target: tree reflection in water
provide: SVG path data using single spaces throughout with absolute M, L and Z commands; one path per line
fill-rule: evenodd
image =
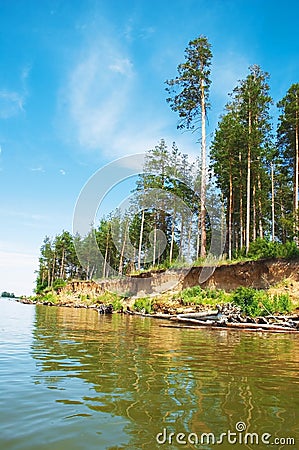
M 104 448 L 157 449 L 155 437 L 165 427 L 171 432 L 197 433 L 212 432 L 217 435 L 228 430 L 235 431 L 235 424 L 240 421 L 245 422 L 249 431 L 259 433 L 268 432 L 278 436 L 295 436 L 298 421 L 298 407 L 296 391 L 299 348 L 295 337 L 288 335 L 249 333 L 224 330 L 201 330 L 161 327 L 161 321 L 114 314 L 110 316 L 99 316 L 92 310 L 37 306 L 32 354 L 36 360 L 39 370 L 38 381 L 44 383 L 51 389 L 64 390 L 56 401 L 65 405 L 73 405 L 75 414 L 86 421 L 90 416 L 99 418 L 96 425 L 99 435 L 109 426 L 109 418 L 118 418 L 119 425 L 127 437 L 122 447 L 118 447 L 116 426 L 114 422 L 115 441 L 112 434 L 110 444 Z M 82 383 L 76 388 L 75 379 L 83 381 L 85 387 L 82 393 Z M 89 421 L 84 426 L 91 427 Z

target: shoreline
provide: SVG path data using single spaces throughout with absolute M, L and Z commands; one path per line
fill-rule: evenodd
M 88 304 L 80 302 L 74 303 L 61 302 L 55 303 L 48 301 L 35 301 L 24 297 L 13 299 L 20 303 L 40 306 L 61 307 L 80 309 L 89 309 L 97 311 L 101 315 L 119 314 L 136 316 L 142 318 L 160 319 L 170 321 L 169 325 L 164 324 L 159 326 L 175 328 L 190 328 L 194 329 L 207 328 L 215 330 L 230 330 L 264 332 L 286 333 L 290 334 L 299 332 L 299 314 L 275 315 L 253 317 L 246 315 L 242 315 L 239 308 L 230 304 L 217 305 L 217 309 L 211 309 L 212 305 L 201 305 L 201 308 L 183 307 L 179 307 L 179 312 L 169 313 L 160 313 L 162 312 L 150 313 L 133 311 L 129 308 L 116 311 L 110 311 L 106 313 L 99 309 L 100 304 Z

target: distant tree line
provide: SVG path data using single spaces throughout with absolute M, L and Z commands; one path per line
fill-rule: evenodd
M 186 153 L 180 151 L 174 142 L 170 149 L 163 138 L 153 149 L 147 152 L 144 170 L 137 180 L 131 205 L 126 211 L 118 210 L 101 219 L 99 225 L 92 228 L 86 236 L 73 236 L 66 231 L 52 239 L 46 237 L 41 248 L 37 281 L 37 292 L 47 288 L 60 288 L 67 279 L 76 278 L 81 279 L 104 278 L 158 266 L 167 267 L 204 258 L 211 243 L 213 210 L 209 205 L 222 203 L 226 222 L 225 253 L 229 259 L 250 254 L 251 249 L 268 242 L 280 244 L 291 243 L 297 247 L 299 236 L 298 205 L 299 161 L 299 83 L 293 84 L 276 106 L 279 112 L 278 124 L 275 131 L 270 111 L 274 100 L 270 97 L 269 74 L 256 65 L 250 66 L 248 76 L 239 82 L 231 94 L 211 140 L 209 160 L 207 156 L 206 131 L 206 119 L 209 103 L 211 48 L 207 38 L 201 36 L 189 43 L 185 53 L 185 62 L 178 66 L 178 77 L 166 81 L 168 96 L 167 100 L 180 119 L 178 127 L 200 132 L 201 153 L 197 160 L 192 162 Z M 102 254 L 102 263 L 98 263 L 98 250 Z M 80 263 L 78 256 L 85 261 L 84 268 Z
M 1 297 L 11 298 L 15 298 L 15 294 L 14 293 L 10 293 L 6 291 L 4 291 L 1 293 Z

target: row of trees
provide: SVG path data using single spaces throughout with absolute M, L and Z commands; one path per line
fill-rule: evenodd
M 273 101 L 270 95 L 269 75 L 256 65 L 250 67 L 247 77 L 239 82 L 229 97 L 212 139 L 209 160 L 207 156 L 206 129 L 206 118 L 209 107 L 210 69 L 212 56 L 211 47 L 205 36 L 189 42 L 185 55 L 185 61 L 178 66 L 178 76 L 166 82 L 167 100 L 172 108 L 179 116 L 178 128 L 191 130 L 200 136 L 201 151 L 197 161 L 191 161 L 174 143 L 170 149 L 163 138 L 154 149 L 148 151 L 143 172 L 138 179 L 130 207 L 126 211 L 118 210 L 101 219 L 98 227 L 93 227 L 87 236 L 73 236 L 66 231 L 52 240 L 47 237 L 43 243 L 38 274 L 38 289 L 47 286 L 58 286 L 61 281 L 73 277 L 86 279 L 118 275 L 162 264 L 167 265 L 185 261 L 190 262 L 205 257 L 210 245 L 214 225 L 223 230 L 217 197 L 221 198 L 226 224 L 226 234 L 225 251 L 230 259 L 240 252 L 248 253 L 251 243 L 264 238 L 284 242 L 292 240 L 298 243 L 299 123 L 299 84 L 293 84 L 282 100 L 278 102 L 279 118 L 275 134 L 270 109 Z
M 171 265 L 177 262 L 191 262 L 199 258 L 201 237 L 200 228 L 200 187 L 201 181 L 199 160 L 191 161 L 187 154 L 181 153 L 175 143 L 169 148 L 163 138 L 156 147 L 147 152 L 143 171 L 138 177 L 129 208 L 125 210 L 118 209 L 101 219 L 98 227 L 92 227 L 86 236 L 73 235 L 66 231 L 52 239 L 46 237 L 41 248 L 39 263 L 37 292 L 47 287 L 59 288 L 66 279 L 77 278 L 81 279 L 102 278 L 130 273 L 135 270 L 139 270 L 160 265 Z M 209 216 L 207 223 L 207 240 L 210 241 L 211 229 Z
M 250 243 L 260 237 L 285 242 L 289 240 L 298 241 L 298 168 L 299 84 L 292 84 L 285 97 L 277 104 L 280 112 L 275 139 L 273 131 L 272 119 L 269 113 L 270 106 L 273 102 L 269 93 L 268 75 L 257 66 L 252 66 L 246 79 L 240 82 L 231 95 L 231 101 L 227 103 L 224 113 L 219 122 L 211 147 L 212 168 L 226 205 L 228 236 L 227 243 L 229 259 L 235 250 L 244 248 L 248 254 Z

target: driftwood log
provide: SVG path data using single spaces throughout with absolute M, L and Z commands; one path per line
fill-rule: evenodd
M 259 317 L 255 318 L 242 315 L 239 307 L 238 307 L 229 303 L 221 306 L 217 305 L 217 310 L 210 310 L 202 312 L 178 314 L 177 315 L 159 314 L 148 314 L 141 312 L 130 312 L 128 313 L 146 317 L 166 319 L 172 322 L 172 325 L 161 325 L 161 326 L 197 328 L 200 327 L 208 327 L 211 329 L 235 329 L 245 331 L 266 331 L 286 333 L 295 333 L 299 331 L 299 316 L 294 315 L 290 316 L 278 316 L 270 315 L 266 317 Z

